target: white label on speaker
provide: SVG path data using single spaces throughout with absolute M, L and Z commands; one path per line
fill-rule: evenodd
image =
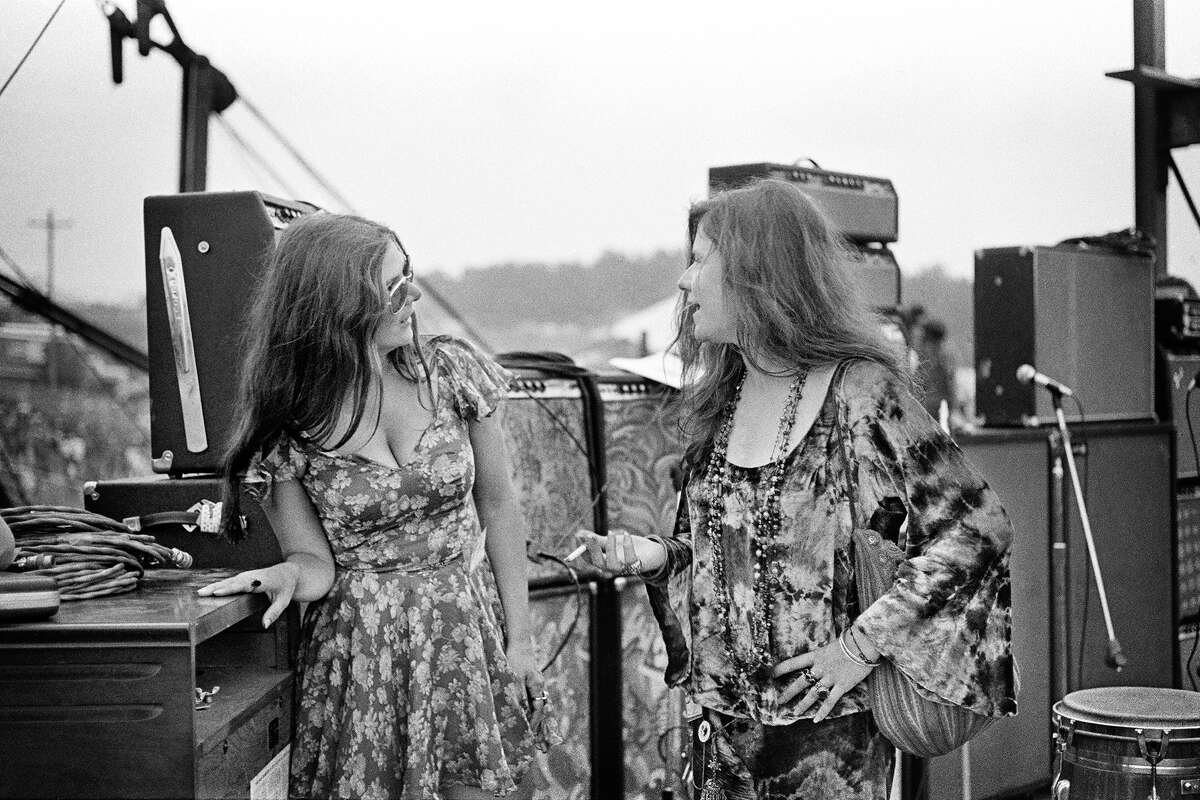
M 287 800 L 290 754 L 290 744 L 284 747 L 251 781 L 249 789 L 249 800 Z

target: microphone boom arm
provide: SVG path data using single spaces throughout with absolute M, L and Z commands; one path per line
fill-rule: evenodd
M 1048 386 L 1051 392 L 1058 427 L 1074 493 L 1074 498 L 1080 515 L 1092 571 L 1095 579 L 1108 636 L 1108 649 L 1106 664 L 1119 673 L 1127 662 L 1115 632 L 1098 556 L 1074 455 L 1069 432 L 1061 402 L 1062 393 Z

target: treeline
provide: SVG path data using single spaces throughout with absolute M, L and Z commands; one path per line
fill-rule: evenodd
M 518 323 L 569 324 L 585 328 L 605 327 L 617 318 L 641 309 L 672 294 L 685 265 L 682 249 L 657 251 L 648 255 L 632 256 L 610 251 L 604 253 L 592 264 L 573 263 L 555 264 L 506 264 L 467 270 L 458 277 L 435 274 L 429 280 L 474 325 L 495 330 Z
M 424 279 L 499 351 L 515 349 L 555 349 L 574 355 L 597 345 L 607 327 L 621 317 L 640 310 L 672 294 L 685 264 L 683 249 L 665 249 L 641 256 L 607 251 L 591 263 L 509 263 L 467 270 L 456 277 L 434 272 Z M 962 366 L 972 364 L 973 344 L 972 279 L 952 276 L 939 264 L 919 270 L 902 268 L 902 298 L 906 306 L 922 305 L 928 317 L 942 320 L 948 331 L 947 343 Z M 126 305 L 71 304 L 72 309 L 98 326 L 140 349 L 146 348 L 145 306 L 141 300 Z M 0 303 L 0 321 L 31 321 L 30 316 L 5 303 Z M 453 329 L 435 316 L 433 302 L 423 309 L 434 324 L 432 330 Z M 618 345 L 610 342 L 606 351 L 624 355 Z

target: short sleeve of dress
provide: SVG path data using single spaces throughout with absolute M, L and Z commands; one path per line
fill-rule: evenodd
M 252 497 L 260 501 L 268 498 L 275 483 L 304 478 L 307 468 L 307 456 L 291 436 L 284 433 L 279 436 L 274 444 L 251 459 L 242 482 Z
M 438 337 L 430 341 L 434 349 L 435 369 L 446 378 L 456 411 L 461 418 L 470 421 L 477 421 L 488 417 L 493 413 L 505 397 L 512 380 L 512 373 L 465 341 L 450 337 Z

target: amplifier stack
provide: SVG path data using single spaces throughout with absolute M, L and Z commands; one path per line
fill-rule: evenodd
M 901 303 L 901 272 L 895 257 L 887 245 L 898 241 L 898 197 L 892 182 L 888 179 L 800 166 L 762 162 L 709 168 L 709 193 L 740 187 L 759 179 L 778 179 L 793 183 L 825 212 L 834 226 L 857 251 L 856 276 L 864 296 L 874 308 L 891 309 Z

